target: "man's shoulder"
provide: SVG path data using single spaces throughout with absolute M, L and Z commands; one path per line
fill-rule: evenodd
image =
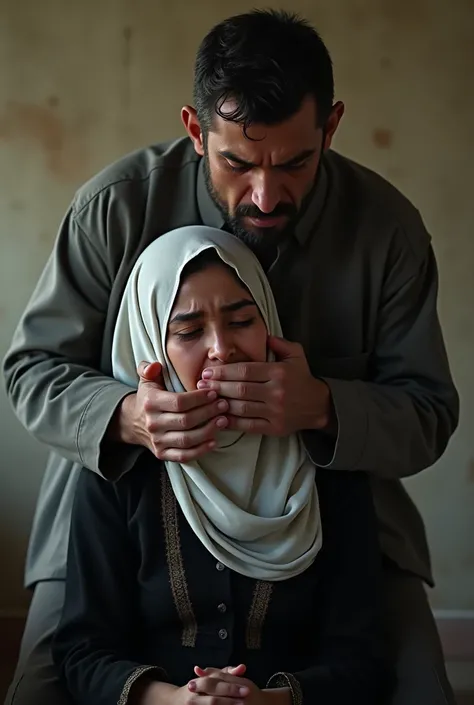
M 419 211 L 413 203 L 398 189 L 390 182 L 375 171 L 340 154 L 331 150 L 327 154 L 328 169 L 339 199 L 351 210 L 352 214 L 356 214 L 362 224 L 366 224 L 372 232 L 380 233 L 384 232 L 389 233 L 397 230 L 402 233 L 414 251 L 424 252 L 430 241 L 430 237 L 424 225 Z
M 111 163 L 83 184 L 76 192 L 73 203 L 73 209 L 77 214 L 88 205 L 99 194 L 112 190 L 122 191 L 141 184 L 145 191 L 151 178 L 163 176 L 163 181 L 166 182 L 172 174 L 179 179 L 180 174 L 189 166 L 196 165 L 199 161 L 199 157 L 196 153 L 191 142 L 188 138 L 181 138 L 176 140 L 152 145 L 134 151 Z

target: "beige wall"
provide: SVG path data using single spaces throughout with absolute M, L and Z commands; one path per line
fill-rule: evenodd
M 318 25 L 334 56 L 338 97 L 346 102 L 347 111 L 336 146 L 344 153 L 380 171 L 418 204 L 432 233 L 439 261 L 442 289 L 440 309 L 453 369 L 462 396 L 463 422 L 442 462 L 408 483 L 427 521 L 438 584 L 432 603 L 442 609 L 474 609 L 474 286 L 472 274 L 474 261 L 472 175 L 474 108 L 474 0 L 295 0 L 278 6 L 297 9 Z M 225 16 L 266 4 L 233 0 L 173 0 L 84 0 L 68 4 L 60 0 L 0 0 L 0 354 L 6 349 L 14 327 L 52 245 L 57 226 L 78 184 L 105 164 L 137 146 L 181 135 L 179 111 L 182 104 L 190 100 L 193 58 L 199 39 L 211 25 Z M 21 429 L 2 394 L 0 413 L 0 562 L 3 578 L 0 582 L 0 611 L 14 611 L 26 605 L 21 586 L 22 562 L 45 453 Z

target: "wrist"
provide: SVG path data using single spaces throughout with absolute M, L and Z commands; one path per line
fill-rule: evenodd
M 135 445 L 139 444 L 135 431 L 135 426 L 134 422 L 136 393 L 130 393 L 122 399 L 120 403 L 117 407 L 109 425 L 107 436 L 108 440 L 114 442 Z
M 292 697 L 290 688 L 286 687 L 281 688 L 275 688 L 265 689 L 261 691 L 263 696 L 263 700 L 262 705 L 292 705 Z
M 328 433 L 332 433 L 336 425 L 336 417 L 329 385 L 323 380 L 319 378 L 313 378 L 313 391 L 309 397 L 312 401 L 311 424 L 307 430 L 316 430 Z
M 179 687 L 166 683 L 155 681 L 152 682 L 148 681 L 137 685 L 137 688 L 133 694 L 133 698 L 130 700 L 129 705 L 172 705 L 174 696 Z

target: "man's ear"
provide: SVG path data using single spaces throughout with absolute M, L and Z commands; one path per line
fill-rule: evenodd
M 181 111 L 181 118 L 187 133 L 192 141 L 196 152 L 200 156 L 204 156 L 204 142 L 203 135 L 196 111 L 192 106 L 184 106 Z
M 344 114 L 345 108 L 344 104 L 341 101 L 337 101 L 334 105 L 325 126 L 325 139 L 323 147 L 325 151 L 330 149 L 332 141 L 341 120 Z

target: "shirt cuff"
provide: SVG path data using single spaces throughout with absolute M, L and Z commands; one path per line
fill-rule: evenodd
M 303 692 L 299 681 L 293 674 L 284 672 L 278 672 L 271 677 L 267 683 L 266 688 L 289 688 L 291 695 L 292 705 L 303 705 Z
M 124 398 L 134 391 L 122 383 L 112 381 L 99 389 L 92 397 L 83 412 L 78 428 L 76 439 L 77 450 L 83 466 L 101 475 L 108 480 L 117 480 L 131 469 L 144 449 L 139 446 L 122 444 L 107 444 L 103 443 L 105 435 L 114 414 L 118 406 Z M 116 452 L 119 445 L 121 450 Z
M 152 666 L 143 666 L 134 670 L 128 677 L 125 683 L 117 703 L 117 705 L 127 705 L 129 700 L 130 692 L 134 684 L 145 675 L 149 676 L 154 676 L 152 680 L 158 680 L 159 677 L 163 678 L 166 674 L 164 670 L 158 667 Z
M 320 378 L 329 386 L 333 406 L 337 421 L 337 435 L 335 439 L 328 436 L 321 431 L 304 431 L 302 437 L 312 462 L 319 467 L 338 470 L 349 470 L 356 469 L 360 460 L 363 456 L 368 436 L 368 418 L 367 411 L 363 402 L 363 397 L 360 393 L 362 383 L 355 380 L 342 380 L 330 378 Z

